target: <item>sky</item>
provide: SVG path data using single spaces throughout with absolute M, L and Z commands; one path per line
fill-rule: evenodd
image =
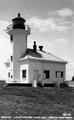
M 28 24 L 30 26 L 31 30 L 31 34 L 28 38 L 28 47 L 32 48 L 34 40 L 35 41 L 37 41 L 37 46 L 42 45 L 44 50 L 57 56 L 67 61 L 68 62 L 66 66 L 66 80 L 71 80 L 73 75 L 74 75 L 74 52 L 73 54 L 74 48 L 74 0 L 5 0 L 0 0 L 0 79 L 5 79 L 6 75 L 6 71 L 5 64 L 4 64 L 9 58 L 11 53 L 11 49 L 10 38 L 8 34 L 7 34 L 5 30 L 9 24 L 10 25 L 12 23 L 12 19 L 16 17 L 18 13 L 21 13 L 21 16 L 26 19 L 26 24 Z

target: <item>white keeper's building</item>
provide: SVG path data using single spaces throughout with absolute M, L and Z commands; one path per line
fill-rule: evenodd
M 6 64 L 7 74 L 7 78 L 6 82 L 12 84 L 10 83 L 14 83 L 27 84 L 32 83 L 32 84 L 35 88 L 39 82 L 43 85 L 45 84 L 56 83 L 60 84 L 66 80 L 66 64 L 67 62 L 59 58 L 48 52 L 46 52 L 43 50 L 43 46 L 39 46 L 39 50 L 37 50 L 36 40 L 35 42 L 34 40 L 34 44 L 32 50 L 31 48 L 27 48 L 27 36 L 31 34 L 30 27 L 25 24 L 26 20 L 21 17 L 19 13 L 18 12 L 18 16 L 12 20 L 12 25 L 8 26 L 7 28 L 7 32 L 10 36 L 10 39 L 12 46 L 13 51 L 11 57 L 10 55 L 10 59 L 4 64 Z

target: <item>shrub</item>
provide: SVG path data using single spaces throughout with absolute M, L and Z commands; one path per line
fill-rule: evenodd
M 65 82 L 61 83 L 60 84 L 60 88 L 64 88 L 69 87 L 67 83 Z

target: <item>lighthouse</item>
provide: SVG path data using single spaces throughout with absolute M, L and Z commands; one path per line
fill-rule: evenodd
M 27 85 L 31 86 L 36 87 L 40 84 L 43 86 L 47 86 L 51 84 L 55 84 L 59 85 L 65 81 L 66 79 L 66 64 L 67 62 L 60 58 L 56 56 L 51 53 L 44 51 L 43 45 L 40 45 L 38 49 L 38 47 L 36 43 L 36 41 L 34 41 L 34 45 L 33 43 L 32 48 L 28 48 L 27 45 L 27 39 L 30 34 L 30 27 L 26 25 L 26 21 L 25 19 L 21 17 L 20 13 L 18 13 L 18 16 L 16 18 L 12 19 L 12 25 L 9 25 L 7 28 L 7 33 L 8 33 L 10 37 L 10 41 L 12 45 L 12 52 L 10 58 L 6 63 L 7 75 L 7 83 L 12 84 L 10 85 L 15 84 L 16 86 L 16 83 L 22 85 Z
M 10 41 L 12 45 L 12 55 L 10 57 L 11 61 L 10 68 L 10 73 L 9 71 L 8 75 L 12 80 L 10 81 L 14 82 L 15 81 L 20 82 L 20 65 L 19 60 L 24 53 L 26 52 L 27 48 L 27 38 L 30 33 L 30 27 L 25 24 L 26 22 L 26 20 L 25 19 L 21 17 L 20 13 L 18 13 L 18 16 L 16 18 L 12 19 L 12 25 L 9 25 L 7 28 L 7 32 L 10 36 Z

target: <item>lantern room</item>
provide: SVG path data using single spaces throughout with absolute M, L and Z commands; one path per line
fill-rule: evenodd
M 26 20 L 21 17 L 19 12 L 18 15 L 18 16 L 12 20 L 13 28 L 14 29 L 25 29 L 25 24 Z

